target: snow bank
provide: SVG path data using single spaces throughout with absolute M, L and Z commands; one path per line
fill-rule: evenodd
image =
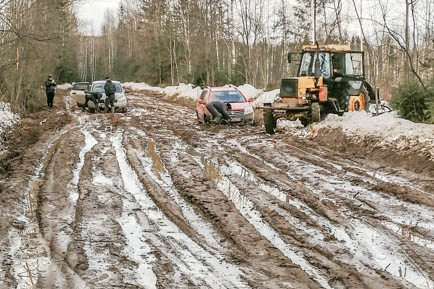
M 63 83 L 65 84 L 60 84 L 55 87 L 58 89 L 67 90 L 72 88 L 73 87 L 72 84 L 68 83 Z
M 347 112 L 341 117 L 334 114 L 329 114 L 325 120 L 321 122 L 313 124 L 304 129 L 295 129 L 296 125 L 291 126 L 285 125 L 279 126 L 290 134 L 296 135 L 303 138 L 309 138 L 314 137 L 327 130 L 339 130 L 346 136 L 350 138 L 355 143 L 368 143 L 376 148 L 389 149 L 399 152 L 414 153 L 426 157 L 434 162 L 434 125 L 415 123 L 398 117 L 396 112 L 385 113 L 377 116 L 364 112 Z
M 2 154 L 6 148 L 5 147 L 6 142 L 12 130 L 11 128 L 19 123 L 19 116 L 11 111 L 10 106 L 9 104 L 4 102 L 0 102 L 0 154 Z
M 263 106 L 264 103 L 273 103 L 274 101 L 277 97 L 280 92 L 280 89 L 275 89 L 275 90 L 264 92 L 258 96 L 254 103 L 253 102 L 254 107 Z
M 153 87 L 148 84 L 144 82 L 139 83 L 131 82 L 127 82 L 122 84 L 123 87 L 137 92 L 142 91 L 152 91 L 161 92 L 162 90 L 162 88 L 158 87 Z
M 130 89 L 133 91 L 151 91 L 158 92 L 162 94 L 170 97 L 185 98 L 195 100 L 198 98 L 202 90 L 200 87 L 195 87 L 194 85 L 181 83 L 177 86 L 168 86 L 164 88 L 156 87 L 151 86 L 146 83 L 142 82 L 142 83 L 127 82 L 123 83 L 123 87 Z
M 169 86 L 164 89 L 160 92 L 170 97 L 185 98 L 195 100 L 198 98 L 202 90 L 200 87 L 195 87 L 191 84 L 188 84 L 180 83 L 179 86 Z
M 259 95 L 263 93 L 263 89 L 257 89 L 251 85 L 249 84 L 245 84 L 237 87 L 242 93 L 246 98 L 254 98 L 256 99 Z

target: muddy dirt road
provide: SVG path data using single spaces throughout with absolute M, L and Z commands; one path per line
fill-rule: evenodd
M 57 108 L 41 125 L 48 128 L 37 141 L 24 150 L 21 159 L 10 166 L 7 176 L 1 181 L 0 256 L 0 288 L 68 288 L 375 288 L 434 288 L 434 206 L 433 183 L 428 177 L 400 169 L 391 169 L 385 164 L 364 161 L 309 142 L 279 135 L 267 136 L 261 127 L 209 127 L 198 125 L 190 108 L 154 97 L 139 94 L 130 96 L 129 113 L 111 115 L 82 113 L 67 97 L 55 99 Z

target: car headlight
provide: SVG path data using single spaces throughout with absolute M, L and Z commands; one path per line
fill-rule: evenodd
M 253 108 L 254 107 L 250 106 L 248 107 L 244 110 L 244 114 L 249 114 L 253 113 Z

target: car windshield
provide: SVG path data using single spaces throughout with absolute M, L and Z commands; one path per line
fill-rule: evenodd
M 77 90 L 84 91 L 88 89 L 88 84 L 75 84 L 72 89 L 73 90 Z
M 92 86 L 92 92 L 104 93 L 105 92 L 104 88 L 105 82 L 97 82 L 99 83 L 94 83 Z M 115 86 L 115 91 L 118 93 L 122 91 L 120 83 L 118 83 L 114 82 Z
M 211 101 L 218 101 L 228 103 L 240 103 L 245 102 L 245 100 L 241 94 L 237 91 L 233 90 L 235 91 L 213 91 L 211 94 L 210 102 Z

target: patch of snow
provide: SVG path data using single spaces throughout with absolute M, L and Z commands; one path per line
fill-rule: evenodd
M 249 84 L 244 84 L 237 87 L 246 98 L 256 98 L 263 93 L 263 89 L 256 89 L 256 88 Z
M 104 175 L 101 170 L 97 170 L 92 173 L 93 177 L 92 182 L 92 184 L 100 186 L 104 186 L 111 187 L 113 186 L 113 181 L 109 178 Z
M 4 102 L 0 102 L 0 153 L 6 149 L 4 141 L 8 136 L 11 131 L 11 128 L 15 126 L 19 123 L 20 119 L 18 115 L 12 112 L 9 104 Z
M 296 121 L 292 121 L 285 119 L 279 119 L 276 124 L 276 127 L 279 131 L 279 129 L 284 130 L 293 129 L 304 128 L 304 127 L 298 119 Z
M 144 82 L 139 83 L 131 82 L 127 82 L 122 84 L 123 87 L 137 92 L 142 91 L 152 91 L 161 92 L 162 90 L 162 88 L 158 87 L 154 87 Z
M 375 146 L 379 148 L 385 148 L 389 147 L 397 151 L 412 151 L 425 156 L 434 161 L 434 125 L 415 123 L 398 117 L 396 112 L 386 113 L 374 117 L 366 112 L 347 112 L 342 117 L 332 114 L 328 115 L 325 121 L 313 124 L 310 128 L 305 129 L 307 132 L 307 136 L 315 136 L 319 130 L 328 129 L 339 129 L 347 136 L 352 138 L 356 142 L 363 142 L 368 137 L 373 137 L 378 140 Z
M 194 100 L 198 100 L 197 99 L 202 91 L 203 90 L 199 87 L 195 87 L 191 84 L 188 84 L 180 83 L 179 86 L 169 86 L 163 89 L 161 92 L 166 95 L 170 97 L 185 98 Z
M 68 83 L 63 83 L 65 84 L 60 84 L 56 86 L 57 89 L 68 90 L 72 88 L 73 86 L 72 84 Z
M 73 173 L 73 177 L 71 181 L 68 185 L 68 188 L 70 192 L 70 196 L 69 197 L 73 207 L 75 207 L 76 201 L 77 201 L 79 196 L 78 189 L 78 185 L 80 178 L 80 174 L 84 165 L 86 153 L 87 154 L 98 142 L 87 130 L 82 129 L 82 133 L 84 134 L 85 138 L 85 144 L 81 149 L 80 153 L 79 154 L 79 161 L 76 165 L 72 172 Z
M 198 98 L 202 90 L 200 87 L 189 84 L 180 83 L 179 85 L 175 86 L 168 86 L 164 88 L 156 87 L 151 86 L 146 83 L 140 83 L 128 82 L 123 84 L 123 87 L 130 89 L 134 91 L 155 91 L 170 97 L 185 98 L 195 100 Z
M 1 128 L 6 127 L 8 127 L 14 124 L 18 121 L 19 121 L 19 116 L 15 114 L 12 112 L 9 104 L 4 102 L 0 102 L 0 126 Z
M 254 101 L 253 105 L 254 107 L 263 106 L 264 103 L 273 103 L 278 96 L 279 92 L 280 94 L 280 89 L 276 89 L 274 90 L 265 92 L 258 96 L 258 98 Z
M 361 259 L 367 261 L 374 262 L 378 270 L 383 270 L 393 275 L 399 280 L 404 280 L 409 282 L 420 288 L 432 288 L 433 283 L 428 274 L 424 272 L 415 264 L 410 260 L 408 255 L 403 251 L 400 248 L 396 241 L 376 230 L 375 228 L 358 221 L 353 221 L 353 225 L 351 239 L 358 241 L 358 248 L 354 252 L 355 259 Z M 369 250 L 368 254 L 361 248 Z

